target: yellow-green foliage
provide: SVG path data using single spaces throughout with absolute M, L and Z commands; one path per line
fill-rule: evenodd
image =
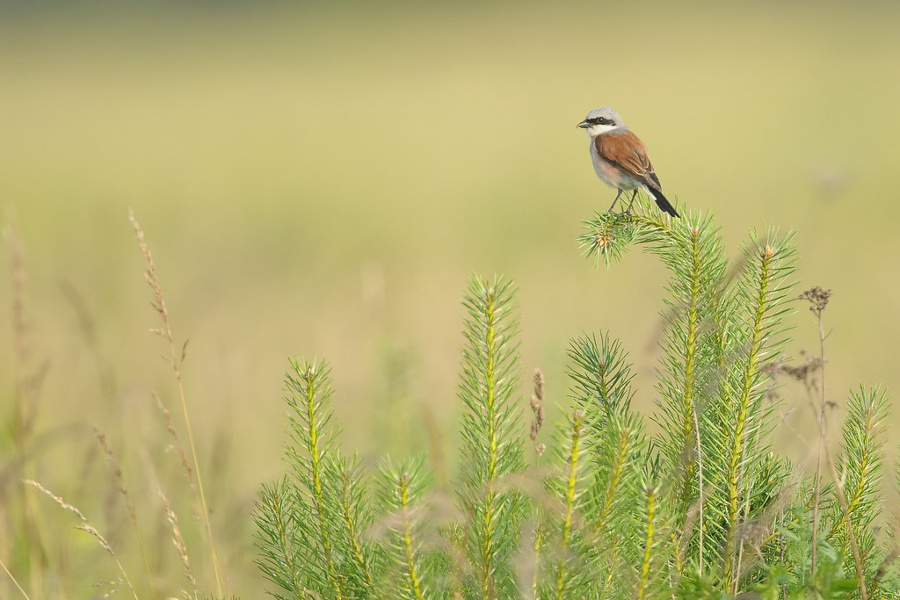
M 175 447 L 191 455 L 165 345 L 145 332 L 158 326 L 142 276 L 143 261 L 126 221 L 131 206 L 147 231 L 169 304 L 178 353 L 189 339 L 182 374 L 219 557 L 230 591 L 252 596 L 263 583 L 247 557 L 250 509 L 258 484 L 279 474 L 282 443 L 280 377 L 285 355 L 328 355 L 339 394 L 333 407 L 345 429 L 345 442 L 367 460 L 384 446 L 403 456 L 428 444 L 423 419 L 453 452 L 460 282 L 472 272 L 509 274 L 521 288 L 523 366 L 547 373 L 550 417 L 565 398 L 563 356 L 570 337 L 607 327 L 634 352 L 638 407 L 652 405 L 653 343 L 660 330 L 656 297 L 663 270 L 640 255 L 602 277 L 573 257 L 577 221 L 613 196 L 590 171 L 586 138 L 574 126 L 594 105 L 613 104 L 647 143 L 664 188 L 692 207 L 714 209 L 731 242 L 752 223 L 776 223 L 800 231 L 804 277 L 838 291 L 829 320 L 835 332 L 832 389 L 847 389 L 862 377 L 900 388 L 895 362 L 897 277 L 897 180 L 900 37 L 894 35 L 900 9 L 895 3 L 739 4 L 715 7 L 706 3 L 462 3 L 426 8 L 414 3 L 356 4 L 313 8 L 282 3 L 226 7 L 58 5 L 0 8 L 0 205 L 5 226 L 14 225 L 1 254 L 23 259 L 0 274 L 0 371 L 4 387 L 0 485 L 31 477 L 74 504 L 101 530 L 130 570 L 166 573 L 163 581 L 132 577 L 142 596 L 190 588 L 158 488 L 178 513 L 187 550 L 202 557 L 207 544 L 194 491 Z M 96 577 L 90 571 L 104 551 L 33 488 L 16 509 L 0 531 L 0 552 L 34 598 L 93 594 L 95 580 L 116 578 L 115 566 Z M 214 569 L 198 557 L 191 566 L 203 585 L 214 589 Z M 120 486 L 128 490 L 146 551 L 140 552 Z M 23 435 L 12 413 L 24 398 L 33 430 Z M 807 449 L 791 431 L 795 458 L 809 466 Z M 10 546 L 16 537 L 42 540 L 41 550 Z M 816 343 L 800 328 L 795 349 Z M 0 597 L 19 593 L 0 576 Z M 181 437 L 174 441 L 159 397 Z M 96 440 L 94 426 L 106 437 L 109 453 Z M 32 581 L 26 565 L 42 565 Z

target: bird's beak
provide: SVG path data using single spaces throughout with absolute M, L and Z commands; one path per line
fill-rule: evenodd
M 588 120 L 584 120 L 577 125 L 578 128 L 589 128 L 590 126 L 590 124 L 586 121 Z

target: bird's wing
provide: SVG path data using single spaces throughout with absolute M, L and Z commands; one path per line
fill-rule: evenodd
M 599 156 L 619 167 L 633 178 L 649 186 L 661 190 L 661 185 L 647 154 L 645 145 L 635 134 L 629 131 L 605 134 L 596 137 L 594 142 Z

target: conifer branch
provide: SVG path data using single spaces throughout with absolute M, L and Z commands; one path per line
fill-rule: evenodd
M 473 517 L 468 537 L 469 555 L 477 574 L 477 588 L 482 598 L 489 599 L 512 594 L 516 586 L 510 559 L 519 538 L 518 526 L 523 518 L 520 492 L 503 490 L 498 484 L 502 478 L 525 468 L 524 451 L 521 433 L 521 417 L 513 403 L 518 361 L 515 338 L 519 326 L 511 313 L 513 297 L 511 284 L 499 278 L 490 284 L 478 278 L 472 278 L 463 304 L 468 312 L 464 333 L 467 343 L 463 350 L 463 375 L 460 387 L 460 396 L 467 408 L 463 418 L 463 433 L 467 469 L 461 498 Z
M 635 596 L 636 600 L 642 600 L 651 594 L 652 576 L 652 571 L 655 552 L 659 537 L 658 526 L 659 517 L 658 512 L 658 487 L 649 483 L 644 486 L 644 496 L 642 505 L 644 536 L 642 542 L 643 549 L 640 566 L 637 590 Z
M 733 406 L 725 465 L 726 513 L 723 576 L 730 584 L 733 591 L 737 589 L 739 570 L 734 568 L 734 556 L 740 550 L 736 546 L 736 536 L 741 519 L 742 497 L 748 493 L 752 474 L 754 450 L 766 423 L 766 413 L 761 405 L 762 395 L 759 391 L 763 362 L 778 342 L 772 337 L 779 332 L 780 320 L 786 310 L 778 305 L 786 294 L 786 277 L 792 273 L 792 248 L 787 243 L 788 239 L 778 240 L 774 233 L 770 233 L 761 240 L 754 240 L 752 246 L 746 250 L 747 264 L 740 285 L 740 293 L 746 301 L 750 319 L 744 331 L 743 352 L 728 388 L 728 403 Z
M 567 597 L 567 585 L 569 577 L 567 571 L 567 563 L 571 550 L 572 533 L 574 525 L 573 521 L 578 502 L 579 462 L 579 458 L 582 452 L 583 412 L 577 408 L 572 418 L 570 433 L 570 445 L 567 466 L 566 483 L 563 492 L 563 514 L 561 532 L 561 559 L 558 566 L 555 593 L 557 600 L 562 600 Z
M 344 550 L 350 558 L 354 568 L 353 580 L 357 582 L 362 595 L 373 595 L 377 589 L 373 572 L 372 559 L 361 538 L 361 534 L 371 523 L 371 515 L 365 507 L 364 486 L 367 480 L 359 467 L 355 455 L 349 462 L 339 455 L 336 466 L 340 483 L 339 498 L 339 510 L 344 529 L 342 537 L 348 547 Z
M 304 585 L 300 573 L 301 566 L 297 559 L 299 541 L 296 536 L 296 524 L 292 522 L 291 502 L 288 497 L 291 493 L 291 489 L 286 479 L 270 484 L 264 483 L 260 491 L 254 518 L 258 530 L 256 535 L 257 545 L 263 554 L 255 560 L 267 578 L 287 592 L 291 592 L 303 589 Z
M 418 545 L 416 529 L 422 517 L 416 505 L 420 500 L 424 489 L 421 472 L 422 466 L 420 460 L 413 460 L 395 468 L 388 462 L 382 466 L 382 484 L 381 497 L 388 513 L 387 526 L 391 533 L 391 558 L 401 571 L 398 580 L 399 596 L 405 599 L 423 600 L 430 596 L 423 580 L 422 557 Z
M 880 512 L 880 493 L 885 435 L 884 423 L 888 417 L 888 399 L 886 393 L 878 389 L 867 390 L 861 386 L 859 390 L 851 392 L 848 407 L 848 416 L 843 429 L 843 445 L 839 471 L 833 464 L 829 464 L 835 483 L 833 489 L 840 508 L 840 515 L 832 528 L 830 538 L 849 541 L 855 569 L 860 582 L 860 587 L 863 597 L 868 597 L 867 581 L 871 553 L 875 543 L 872 526 Z M 838 472 L 844 474 L 839 480 Z
M 330 369 L 323 363 L 300 361 L 291 359 L 292 372 L 286 376 L 287 400 L 291 412 L 289 419 L 295 444 L 288 449 L 297 477 L 305 489 L 303 501 L 308 502 L 310 535 L 314 535 L 317 541 L 319 558 L 330 593 L 339 598 L 347 597 L 346 582 L 338 565 L 334 549 L 334 529 L 337 511 L 332 490 L 329 485 L 331 472 L 329 466 L 332 459 L 332 432 L 326 428 L 330 417 L 326 402 L 332 393 L 330 382 Z

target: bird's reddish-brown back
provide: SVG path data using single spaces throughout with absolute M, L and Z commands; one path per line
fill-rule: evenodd
M 629 131 L 598 135 L 593 142 L 600 157 L 618 166 L 635 179 L 660 188 L 659 181 L 655 175 L 654 169 L 648 157 L 645 145 L 635 134 Z

